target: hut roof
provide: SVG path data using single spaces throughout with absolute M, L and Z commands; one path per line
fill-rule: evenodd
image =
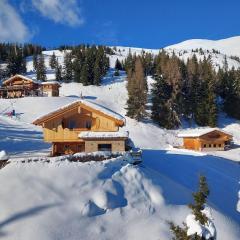
M 36 81 L 31 78 L 18 74 L 15 75 L 9 78 L 2 82 L 4 84 L 8 84 L 6 83 L 10 82 L 16 78 L 20 78 L 31 82 L 38 83 L 40 83 Z
M 229 136 L 233 136 L 232 135 L 226 132 L 225 131 L 218 128 L 195 128 L 197 129 L 187 130 L 182 132 L 178 134 L 178 137 L 182 138 L 189 137 L 200 137 L 211 132 L 216 131 L 220 132 Z
M 80 99 L 82 100 L 78 100 L 71 103 L 63 106 L 47 114 L 36 119 L 36 120 L 32 123 L 36 125 L 40 125 L 45 122 L 57 116 L 64 114 L 65 112 L 75 108 L 79 106 L 86 109 L 90 109 L 89 110 L 112 119 L 113 120 L 119 124 L 119 126 L 123 126 L 125 123 L 125 118 L 119 114 L 103 106 L 93 102 Z

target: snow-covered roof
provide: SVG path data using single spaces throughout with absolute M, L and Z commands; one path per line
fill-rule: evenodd
M 2 82 L 5 84 L 10 81 L 11 81 L 16 78 L 18 77 L 23 79 L 29 81 L 36 83 L 39 83 L 31 78 L 18 74 L 17 74 L 13 76 Z
M 230 135 L 230 134 L 218 128 L 197 128 L 195 129 L 187 130 L 179 133 L 178 136 L 178 137 L 182 138 L 187 137 L 199 137 L 206 134 L 214 131 L 218 131 L 228 135 Z
M 103 106 L 93 102 L 84 100 L 82 98 L 80 101 L 80 99 L 68 104 L 63 106 L 47 114 L 36 119 L 33 123 L 34 124 L 38 125 L 40 124 L 49 118 L 50 118 L 56 114 L 60 114 L 65 110 L 73 107 L 77 107 L 79 105 L 83 107 L 84 109 L 84 106 L 91 108 L 93 111 L 101 113 L 120 122 L 120 125 L 124 125 L 125 123 L 125 118 L 121 115 Z
M 82 132 L 77 136 L 80 138 L 88 139 L 93 138 L 106 138 L 104 139 L 111 138 L 128 138 L 129 134 L 129 132 L 127 131 L 110 132 L 96 132 L 88 131 L 84 131 Z
M 60 83 L 56 81 L 45 81 L 47 82 L 42 82 L 41 85 L 48 85 L 49 84 L 54 85 L 57 84 L 55 85 L 60 85 Z

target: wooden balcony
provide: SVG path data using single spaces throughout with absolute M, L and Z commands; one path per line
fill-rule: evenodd
M 57 129 L 59 130 L 54 129 L 50 130 L 48 129 L 44 129 L 44 135 L 45 141 L 50 142 L 74 142 L 78 141 L 80 142 L 83 140 L 79 139 L 79 133 L 82 131 L 90 131 L 89 129 L 85 128 L 81 128 L 71 129 L 65 128 L 63 129 Z

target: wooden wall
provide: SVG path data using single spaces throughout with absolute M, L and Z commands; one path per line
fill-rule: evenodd
M 78 108 L 77 108 L 61 116 L 53 119 L 44 124 L 44 140 L 48 142 L 69 142 L 80 141 L 78 136 L 81 131 L 108 131 L 113 132 L 118 131 L 118 127 L 115 122 L 115 121 L 108 118 L 88 111 L 82 108 L 80 114 Z M 69 129 L 70 121 L 75 121 L 76 125 L 76 129 Z M 92 125 L 90 129 L 86 129 L 86 122 L 88 121 L 92 122 Z
M 199 151 L 215 151 L 224 150 L 225 148 L 225 141 L 221 139 L 210 140 L 206 140 L 197 138 L 184 138 L 184 148 Z
M 57 142 L 53 143 L 52 150 L 52 155 L 71 154 L 73 154 L 79 152 L 85 152 L 87 153 L 94 152 L 98 151 L 98 144 L 111 144 L 111 151 L 114 152 L 125 152 L 125 140 L 119 140 L 121 139 L 117 140 L 89 140 L 85 142 Z
M 94 152 L 98 151 L 98 144 L 111 144 L 112 148 L 111 151 L 114 152 L 125 152 L 125 140 L 89 140 L 85 142 L 85 152 Z
M 187 149 L 195 150 L 199 150 L 199 149 L 201 146 L 201 144 L 199 140 L 195 138 L 184 138 L 184 147 Z
M 42 86 L 42 90 L 43 94 L 46 94 L 48 96 L 59 96 L 59 86 L 55 84 L 43 84 Z

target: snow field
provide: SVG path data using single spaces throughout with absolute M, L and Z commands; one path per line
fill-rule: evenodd
M 83 86 L 77 83 L 63 84 L 60 90 L 60 97 L 30 97 L 19 99 L 0 99 L 0 150 L 6 150 L 9 154 L 12 162 L 0 170 L 0 180 L 3 184 L 0 188 L 0 205 L 2 209 L 0 219 L 0 236 L 10 240 L 41 239 L 51 240 L 68 239 L 104 239 L 171 239 L 170 232 L 166 221 L 171 220 L 180 225 L 191 212 L 185 205 L 192 201 L 191 192 L 196 191 L 199 174 L 204 174 L 207 178 L 210 189 L 209 204 L 212 209 L 213 222 L 217 230 L 217 240 L 238 240 L 240 233 L 240 216 L 236 209 L 238 197 L 240 172 L 239 167 L 240 152 L 238 148 L 223 152 L 217 152 L 209 154 L 175 149 L 171 146 L 181 145 L 181 140 L 175 136 L 184 130 L 169 131 L 158 127 L 150 121 L 142 122 L 137 122 L 126 117 L 126 125 L 122 130 L 129 131 L 130 137 L 137 147 L 143 148 L 143 164 L 136 167 L 128 164 L 120 158 L 99 162 L 80 163 L 64 161 L 36 162 L 24 163 L 20 161 L 29 157 L 42 158 L 49 153 L 50 144 L 42 142 L 42 129 L 31 124 L 36 118 L 69 103 L 78 100 L 81 95 L 86 99 L 103 105 L 124 116 L 127 97 L 126 84 L 124 71 L 119 77 L 113 77 L 113 69 L 103 80 L 102 86 Z M 240 142 L 239 122 L 221 115 L 219 121 L 220 127 L 234 135 L 234 141 L 237 146 Z M 122 51 L 116 55 L 110 56 L 110 66 L 114 67 L 116 58 L 123 59 L 127 56 L 129 48 L 116 47 Z M 1 115 L 13 109 L 18 113 L 19 119 L 11 119 Z M 32 59 L 28 58 L 28 75 L 36 76 L 32 69 Z M 223 53 L 212 58 L 215 64 L 222 64 Z M 54 72 L 48 67 L 48 80 L 54 80 Z M 63 60 L 63 52 L 54 50 L 60 62 Z M 131 48 L 132 53 L 141 53 L 142 49 Z M 44 52 L 46 60 L 51 56 L 52 51 Z M 190 50 L 182 56 L 185 58 L 192 54 Z M 146 50 L 157 54 L 158 50 Z M 183 47 L 175 52 L 184 52 Z M 148 77 L 148 83 L 152 83 L 152 78 Z M 233 60 L 229 65 L 238 63 Z

